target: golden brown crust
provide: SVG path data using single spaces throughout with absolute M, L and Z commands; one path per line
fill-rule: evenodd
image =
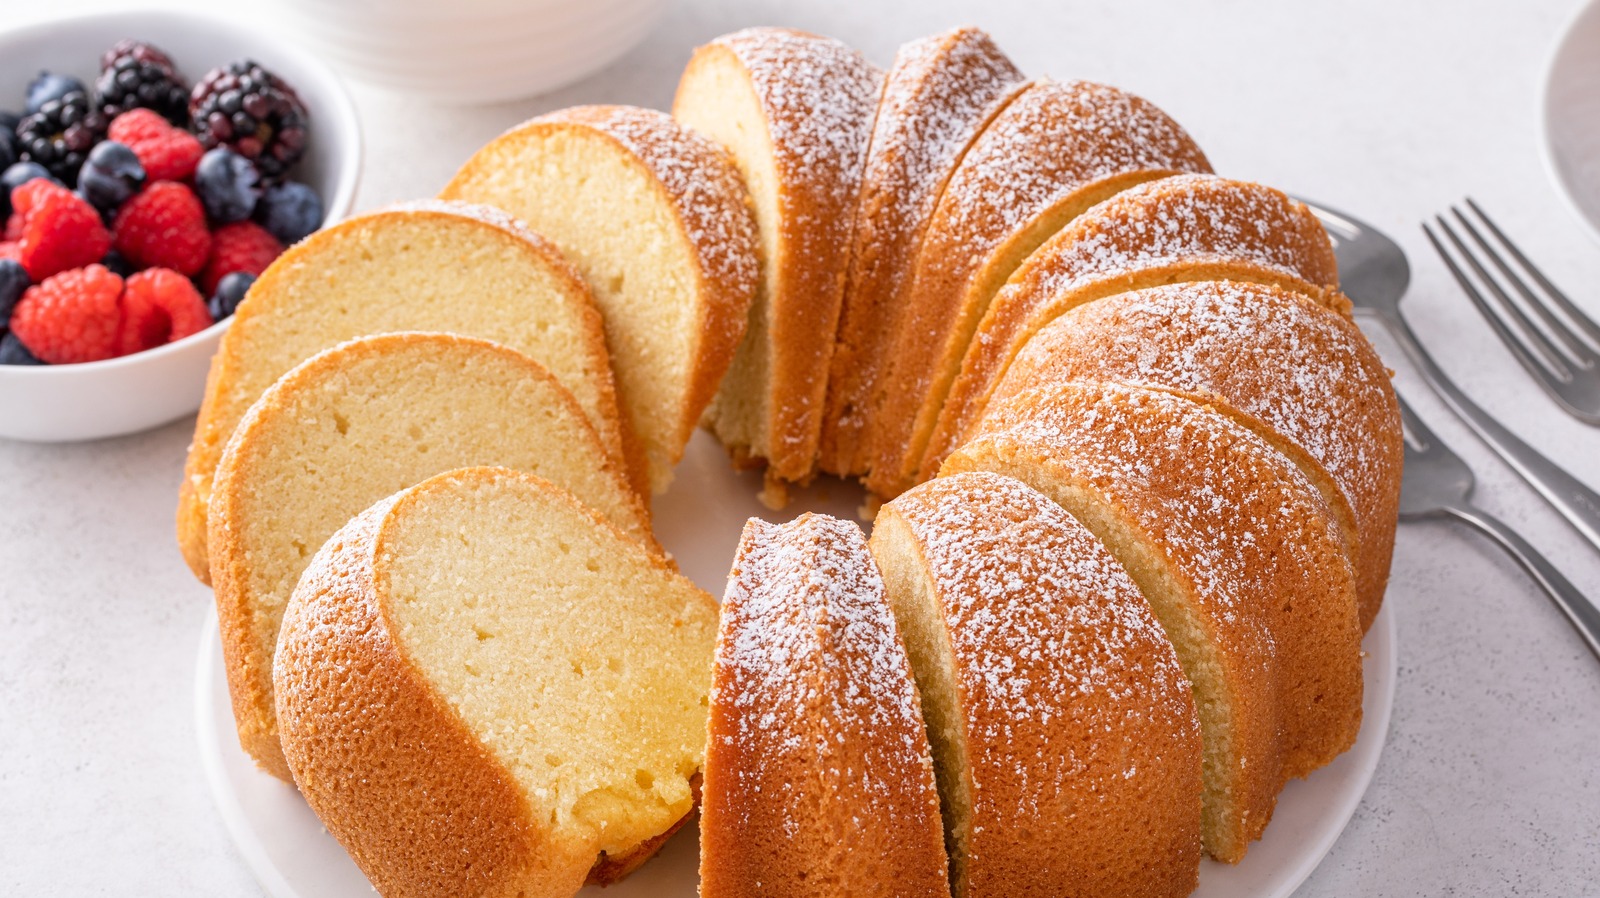
M 1209 172 L 1207 158 L 1178 124 L 1149 102 L 1120 90 L 1088 82 L 1060 83 L 1042 80 L 1027 88 L 992 121 L 963 159 L 941 197 L 918 260 L 889 365 L 868 425 L 871 461 L 866 485 L 880 496 L 892 496 L 911 484 L 943 401 L 967 345 L 990 300 L 1024 258 L 1081 211 L 1114 194 L 1142 182 L 1182 172 Z
M 1103 298 L 1056 318 L 1028 341 L 994 391 L 993 402 L 1004 403 L 1011 395 L 1044 383 L 1078 380 L 1113 381 L 1167 390 L 1207 404 L 1261 435 L 1300 466 L 1315 483 L 1329 482 L 1323 491 L 1353 531 L 1353 562 L 1362 629 L 1369 627 L 1381 605 L 1393 549 L 1404 446 L 1397 404 L 1387 371 L 1371 345 L 1351 321 L 1302 296 L 1255 284 L 1212 282 L 1157 288 Z
M 758 892 L 778 896 L 949 896 L 938 796 L 924 724 L 905 649 L 884 596 L 883 584 L 857 525 L 809 513 L 782 527 L 753 519 L 745 527 L 724 601 L 711 696 L 702 819 L 701 895 L 705 898 L 741 898 Z
M 953 664 L 960 711 L 947 719 L 961 721 L 973 789 L 964 863 L 956 865 L 955 895 L 1187 895 L 1197 886 L 1200 851 L 1201 740 L 1189 684 L 1155 616 L 1132 580 L 1091 533 L 1049 499 L 1016 480 L 983 472 L 929 481 L 884 506 L 872 543 L 876 552 L 885 538 L 908 544 L 931 587 Z
M 777 204 L 775 233 L 762 236 L 769 255 L 763 261 L 763 327 L 750 329 L 748 338 L 764 339 L 767 345 L 742 347 L 740 351 L 766 353 L 766 383 L 739 384 L 739 388 L 767 390 L 766 420 L 759 425 L 766 445 L 730 447 L 767 458 L 768 481 L 804 482 L 814 473 L 829 366 L 838 321 L 863 168 L 884 74 L 853 49 L 836 40 L 786 28 L 753 28 L 722 36 L 695 51 L 680 83 L 673 110 L 678 116 L 705 69 L 736 71 L 751 86 L 764 120 L 745 124 L 763 129 L 776 178 Z M 717 406 L 707 420 L 717 430 Z M 752 163 L 734 156 L 742 167 Z
M 861 199 L 855 219 L 855 235 L 829 378 L 818 461 L 820 469 L 845 476 L 859 472 L 857 454 L 865 423 L 864 411 L 876 389 L 879 370 L 889 349 L 885 346 L 909 286 L 916 255 L 945 184 L 974 139 L 1023 87 L 1023 76 L 983 30 L 963 26 L 902 45 L 886 78 L 863 176 Z
M 536 817 L 517 783 L 434 688 L 397 638 L 386 587 L 394 554 L 385 546 L 401 517 L 432 490 L 508 479 L 585 517 L 590 525 L 626 541 L 622 533 L 546 480 L 500 468 L 469 468 L 442 474 L 374 505 L 329 540 L 299 583 L 286 616 L 274 676 L 285 757 L 307 802 L 384 896 L 451 898 L 464 895 L 528 898 L 574 894 L 590 875 L 626 875 L 665 840 L 650 838 L 610 867 L 595 851 Z M 639 558 L 662 574 L 674 574 L 664 558 L 643 552 Z
M 1360 726 L 1362 691 L 1359 627 L 1352 573 L 1335 524 L 1321 497 L 1292 464 L 1254 434 L 1205 407 L 1168 393 L 1118 385 L 1076 382 L 1044 385 L 989 407 L 976 438 L 949 457 L 940 476 L 971 470 L 994 470 L 1022 478 L 1049 494 L 1065 483 L 1094 494 L 1099 505 L 1112 511 L 1184 590 L 1231 671 L 1225 677 L 1238 709 L 1234 716 L 1237 771 L 1208 771 L 1208 777 L 1227 776 L 1237 800 L 1223 838 L 1206 845 L 1213 857 L 1236 862 L 1265 827 L 1283 782 L 1320 767 L 1351 745 Z
M 670 478 L 670 464 L 678 459 L 723 376 L 743 335 L 757 280 L 757 250 L 747 191 L 731 158 L 717 145 L 677 124 L 663 112 L 626 106 L 581 106 L 552 112 L 512 129 L 478 151 L 440 193 L 445 197 L 464 197 L 479 192 L 474 183 L 483 167 L 503 164 L 502 155 L 517 156 L 518 148 L 569 128 L 603 136 L 654 185 L 665 207 L 674 211 L 681 238 L 697 263 L 693 298 L 697 328 L 689 336 L 693 346 L 682 398 L 675 410 L 649 410 L 653 414 L 669 414 L 673 423 L 673 446 L 657 448 L 671 457 L 651 457 L 651 488 L 660 492 Z M 626 395 L 626 373 L 619 376 L 619 389 Z M 623 406 L 632 409 L 630 396 L 621 395 Z M 636 419 L 633 429 L 638 436 L 644 432 Z M 613 357 L 621 357 L 613 345 Z
M 1337 265 L 1327 232 L 1307 207 L 1270 187 L 1207 175 L 1179 175 L 1139 185 L 1098 204 L 1049 239 L 1020 266 L 994 298 L 967 347 L 921 463 L 920 477 L 933 476 L 945 456 L 967 435 L 1014 356 L 1035 332 L 1063 312 L 1102 296 L 1179 281 L 1230 279 L 1268 283 L 1318 296 L 1335 305 L 1344 299 L 1326 292 L 1338 289 Z
M 280 319 L 294 316 L 294 304 L 314 299 L 313 295 L 297 295 L 288 288 L 317 269 L 317 257 L 345 240 L 359 241 L 363 232 L 395 218 L 422 220 L 448 217 L 452 223 L 470 222 L 499 235 L 509 235 L 562 290 L 545 301 L 557 301 L 578 335 L 578 345 L 569 348 L 587 358 L 588 383 L 567 385 L 584 405 L 586 415 L 613 456 L 626 463 L 630 435 L 618 409 L 609 356 L 606 352 L 601 320 L 588 287 L 554 245 L 482 207 L 453 203 L 374 211 L 321 230 L 286 250 L 260 277 L 238 309 L 212 361 L 180 489 L 177 513 L 177 534 L 180 550 L 196 577 L 209 584 L 206 517 L 215 469 L 236 425 L 260 394 L 284 373 L 308 357 L 339 342 L 376 332 L 425 329 L 470 331 L 470 327 L 441 327 L 443 321 L 390 321 L 379 327 L 358 326 L 305 353 L 283 358 L 277 347 L 254 346 L 258 333 L 270 333 Z M 638 484 L 637 466 L 629 465 L 630 477 Z M 474 334 L 504 338 L 510 334 Z
M 614 496 L 624 517 L 610 521 L 657 555 L 663 552 L 650 529 L 649 512 L 600 443 L 575 400 L 542 365 L 522 354 L 493 342 L 451 335 L 402 332 L 358 339 L 317 354 L 283 376 L 259 398 L 236 427 L 216 469 L 207 518 L 210 571 L 222 640 L 224 664 L 241 746 L 265 770 L 285 780 L 290 778 L 279 743 L 271 686 L 275 638 L 268 638 L 261 619 L 277 617 L 279 606 L 268 602 L 251 581 L 252 566 L 262 562 L 242 540 L 247 493 L 264 487 L 256 468 L 262 454 L 283 451 L 281 427 L 292 431 L 301 426 L 301 401 L 316 402 L 321 388 L 351 365 L 407 351 L 467 351 L 486 354 L 540 386 L 539 396 L 560 405 L 559 416 L 585 435 L 599 477 L 615 480 Z M 303 501 L 303 496 L 284 496 L 288 501 Z M 444 469 L 456 466 L 439 457 Z

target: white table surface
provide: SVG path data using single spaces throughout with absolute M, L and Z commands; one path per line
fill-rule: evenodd
M 1409 2 L 1358 0 L 1313 5 L 1256 0 L 1187 3 L 996 0 L 765 2 L 680 0 L 644 45 L 606 72 L 550 96 L 492 107 L 445 108 L 353 84 L 368 142 L 359 208 L 433 193 L 472 150 L 511 124 L 548 109 L 590 101 L 664 106 L 692 46 L 745 24 L 786 24 L 837 36 L 886 64 L 899 42 L 962 22 L 984 26 L 1028 73 L 1103 80 L 1150 97 L 1190 129 L 1221 173 L 1264 181 L 1347 210 L 1391 231 L 1410 253 L 1415 277 L 1404 306 L 1419 333 L 1462 387 L 1529 441 L 1600 487 L 1600 432 L 1568 419 L 1536 388 L 1452 284 L 1416 226 L 1420 218 L 1470 193 L 1593 313 L 1600 315 L 1600 252 L 1557 197 L 1539 158 L 1538 110 L 1545 60 L 1575 2 Z M 194 651 L 209 592 L 190 578 L 172 541 L 174 501 L 192 418 L 143 435 L 73 446 L 0 442 L 0 894 L 258 896 L 259 890 L 223 831 L 199 772 L 193 717 Z M 1388 745 L 1360 811 L 1300 895 L 1575 895 L 1600 893 L 1600 665 L 1510 559 L 1458 524 L 1403 524 L 1389 590 L 1399 625 L 1400 677 Z M 1477 469 L 1480 504 L 1519 528 L 1587 593 L 1600 596 L 1600 558 L 1427 394 L 1381 334 L 1377 342 L 1421 412 Z M 0 24 L 99 5 L 110 1 L 40 3 L 0 0 Z M 252 0 L 229 12 L 269 21 L 271 0 Z

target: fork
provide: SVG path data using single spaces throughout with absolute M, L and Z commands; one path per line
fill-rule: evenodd
M 1553 399 L 1571 415 L 1588 424 L 1600 426 L 1600 329 L 1526 257 L 1470 197 L 1465 202 L 1481 223 L 1545 296 L 1541 298 L 1482 234 L 1479 228 L 1454 205 L 1449 210 L 1457 223 L 1501 277 L 1497 280 L 1444 216 L 1435 216 L 1435 224 L 1497 304 L 1492 306 L 1426 222 L 1421 227 L 1459 285 L 1517 359 Z M 1502 280 L 1522 299 L 1520 305 L 1505 291 Z
M 1401 520 L 1414 520 L 1432 517 L 1453 517 L 1475 526 L 1505 549 L 1551 598 L 1595 655 L 1600 659 L 1600 610 L 1523 538 L 1503 522 L 1469 502 L 1475 481 L 1471 469 L 1456 453 L 1434 435 L 1397 392 L 1404 427 L 1405 451 L 1400 511 Z
M 1596 551 L 1600 551 L 1600 495 L 1522 440 L 1461 391 L 1432 358 L 1401 314 L 1400 301 L 1409 285 L 1410 271 L 1405 252 L 1390 237 L 1372 226 L 1329 207 L 1307 203 L 1314 214 L 1322 221 L 1335 247 L 1343 290 L 1355 305 L 1355 311 L 1369 314 L 1386 328 L 1432 388 L 1488 446 L 1547 501 Z

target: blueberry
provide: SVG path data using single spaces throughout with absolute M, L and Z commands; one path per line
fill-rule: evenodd
M 111 272 L 125 279 L 136 272 L 135 266 L 116 249 L 111 249 L 99 263 Z
M 43 361 L 34 356 L 14 333 L 7 332 L 0 339 L 0 365 L 44 365 Z
M 44 166 L 32 161 L 25 161 L 15 163 L 4 170 L 0 175 L 0 185 L 7 194 L 26 183 L 37 178 L 46 178 L 54 181 L 56 180 Z
M 104 213 L 115 210 L 135 194 L 146 180 L 146 172 L 133 150 L 124 144 L 113 141 L 102 141 L 91 150 L 79 174 L 78 191 L 93 206 Z
M 201 157 L 194 175 L 196 190 L 208 216 L 215 225 L 240 221 L 248 218 L 262 195 L 260 174 L 252 163 L 240 154 L 224 147 L 218 147 L 207 152 Z
M 14 130 L 0 127 L 0 171 L 17 162 L 19 148 Z
M 28 86 L 26 97 L 26 110 L 29 115 L 38 112 L 45 103 L 59 100 L 72 93 L 85 93 L 86 89 L 81 81 L 71 77 L 46 71 L 42 71 Z
M 243 271 L 237 271 L 224 276 L 218 283 L 215 294 L 208 300 L 208 307 L 213 319 L 219 321 L 233 314 L 251 286 L 256 280 L 255 276 Z
M 9 111 L 0 111 L 0 130 L 9 131 L 14 134 L 23 117 L 21 114 Z
M 319 228 L 323 218 L 323 208 L 319 197 L 313 189 L 305 184 L 291 181 L 266 189 L 256 211 L 256 219 L 284 245 L 294 244 Z
M 14 260 L 4 259 L 0 261 L 0 329 L 8 326 L 13 309 L 24 293 L 33 283 L 23 266 Z

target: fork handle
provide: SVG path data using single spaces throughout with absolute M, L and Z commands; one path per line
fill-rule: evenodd
M 1473 505 L 1459 505 L 1446 508 L 1454 516 L 1473 525 L 1493 539 L 1523 567 L 1556 604 L 1594 654 L 1600 660 L 1600 610 L 1586 597 L 1539 552 L 1516 532 L 1497 518 Z
M 1397 310 L 1379 312 L 1379 316 L 1434 390 L 1480 438 L 1569 522 L 1596 550 L 1600 553 L 1600 495 L 1513 434 L 1462 392 L 1435 362 Z

